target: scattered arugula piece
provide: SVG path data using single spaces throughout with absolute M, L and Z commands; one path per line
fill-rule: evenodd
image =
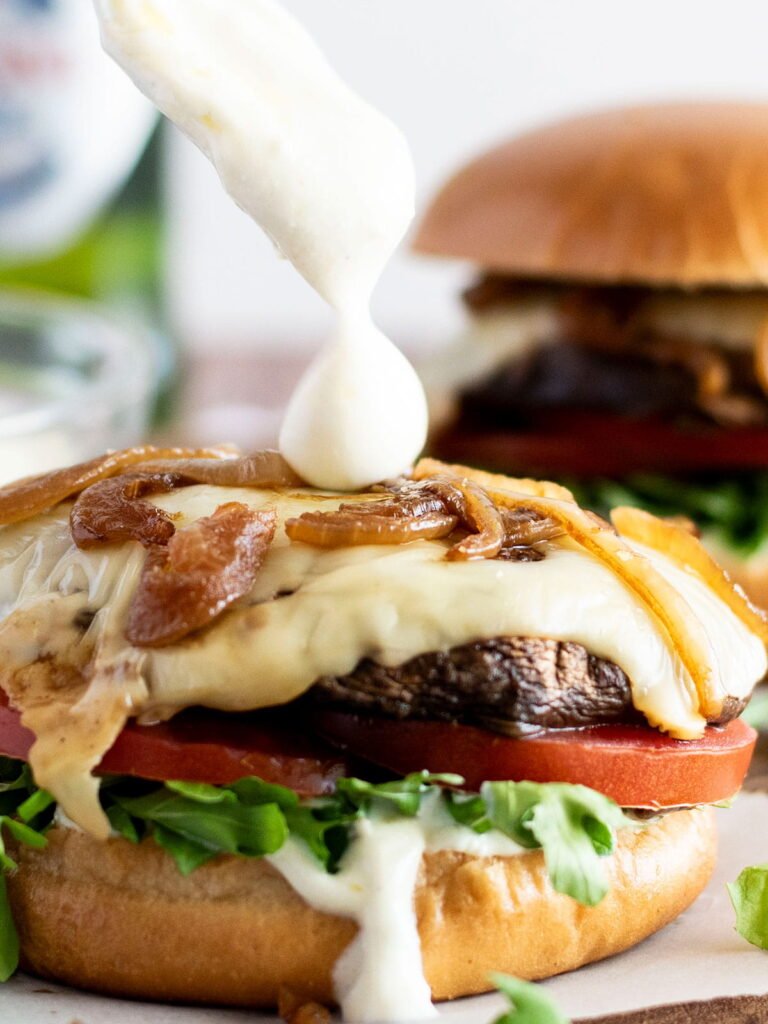
M 636 506 L 660 516 L 685 515 L 691 518 L 701 529 L 714 535 L 723 545 L 736 554 L 746 557 L 756 552 L 768 538 L 768 472 L 753 471 L 722 475 L 708 474 L 684 478 L 677 478 L 651 474 L 636 474 L 620 481 L 601 479 L 589 481 L 566 481 L 580 503 L 603 515 L 618 505 Z
M 727 887 L 736 915 L 736 930 L 745 940 L 762 949 L 768 950 L 768 864 L 746 867 L 734 883 L 729 883 Z
M 52 817 L 52 801 L 48 794 L 34 786 L 30 771 L 26 765 L 0 757 L 0 982 L 8 981 L 18 967 L 19 942 L 7 897 L 7 887 L 3 871 L 14 871 L 17 865 L 6 851 L 3 832 L 8 833 L 16 842 L 40 849 L 46 846 L 44 832 Z
M 6 881 L 4 876 L 0 873 L 0 982 L 7 982 L 15 972 L 18 966 L 19 956 L 19 939 L 12 916 L 7 896 Z
M 493 826 L 511 837 L 522 846 L 543 849 L 549 876 L 556 891 L 567 895 L 587 906 L 594 906 L 602 900 L 608 889 L 600 859 L 613 853 L 616 829 L 633 824 L 613 801 L 595 791 L 582 786 L 557 783 L 540 784 L 528 782 L 513 783 L 492 782 L 483 784 L 481 795 L 486 804 L 488 819 Z
M 490 979 L 499 990 L 510 999 L 511 1010 L 497 1018 L 492 1024 L 571 1024 L 551 997 L 539 986 L 502 974 L 497 973 L 491 975 Z

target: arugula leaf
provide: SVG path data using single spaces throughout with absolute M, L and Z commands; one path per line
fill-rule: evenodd
M 539 986 L 499 973 L 494 973 L 489 977 L 493 984 L 512 1002 L 511 1010 L 497 1018 L 494 1024 L 571 1024 L 550 996 Z
M 336 786 L 337 791 L 345 796 L 354 807 L 362 811 L 368 811 L 375 801 L 380 801 L 391 806 L 402 815 L 410 817 L 416 816 L 421 806 L 422 797 L 437 785 L 461 786 L 465 779 L 455 774 L 431 774 L 426 771 L 410 774 L 402 779 L 390 782 L 374 784 L 355 778 L 340 779 Z
M 19 940 L 8 901 L 6 881 L 4 876 L 0 873 L 0 982 L 6 982 L 15 972 L 18 966 L 19 956 Z
M 18 790 L 30 791 L 36 788 L 33 782 L 28 764 L 0 756 L 0 793 Z
M 47 841 L 44 835 L 41 834 L 22 822 L 9 818 L 5 818 L 0 821 L 0 825 L 5 827 L 12 836 L 18 842 L 36 849 L 41 849 L 47 847 Z
M 284 810 L 299 806 L 299 797 L 294 791 L 283 786 L 265 782 L 255 777 L 246 777 L 228 786 L 227 789 L 234 794 L 244 803 L 250 805 L 257 805 L 273 803 Z
M 237 799 L 236 795 L 227 789 L 208 784 L 177 781 L 167 781 L 164 786 L 169 790 L 193 801 L 204 804 L 235 803 Z
M 515 783 L 484 783 L 481 793 L 488 807 L 488 817 L 494 826 L 524 846 L 543 849 L 548 873 L 555 889 L 587 906 L 597 905 L 607 893 L 607 883 L 599 860 L 613 852 L 616 829 L 632 824 L 615 803 L 601 794 L 582 786 L 557 783 L 540 784 L 527 782 Z
M 44 790 L 37 790 L 16 808 L 16 813 L 22 821 L 28 823 L 50 808 L 55 803 L 54 799 L 49 793 Z
M 130 815 L 163 826 L 188 840 L 216 853 L 221 852 L 246 856 L 260 856 L 276 852 L 287 839 L 287 827 L 284 816 L 276 804 L 252 805 L 226 801 L 213 805 L 202 804 L 188 797 L 176 795 L 166 787 L 155 792 L 137 798 L 114 797 L 115 801 Z
M 0 982 L 5 982 L 14 974 L 18 966 L 19 950 L 19 940 L 8 901 L 6 879 L 0 871 Z M 16 864 L 6 851 L 2 833 L 5 828 L 16 841 L 39 849 L 45 847 L 47 841 L 43 835 L 22 822 L 6 816 L 0 816 L 0 867 L 7 871 L 15 870 Z M 20 787 L 15 788 L 23 796 L 25 791 Z
M 351 818 L 341 815 L 336 816 L 328 815 L 324 820 L 319 810 L 311 807 L 298 807 L 284 811 L 290 834 L 302 840 L 328 873 L 335 873 L 351 839 Z
M 126 810 L 117 804 L 112 804 L 106 811 L 108 819 L 113 830 L 133 844 L 138 844 L 141 838 L 138 827 Z
M 494 827 L 488 816 L 488 811 L 485 800 L 481 796 L 450 793 L 449 791 L 446 795 L 446 806 L 453 819 L 459 824 L 470 828 L 478 834 L 484 834 Z
M 154 841 L 173 858 L 181 874 L 186 877 L 205 863 L 217 856 L 216 851 L 205 848 L 198 843 L 194 842 L 175 832 L 160 825 L 156 824 L 153 829 L 152 834 Z
M 750 943 L 764 950 L 768 950 L 768 863 L 745 868 L 734 883 L 729 883 L 727 887 L 736 915 L 736 931 Z

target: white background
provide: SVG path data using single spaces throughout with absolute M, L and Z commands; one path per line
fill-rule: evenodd
M 723 97 L 768 98 L 768 4 L 763 0 L 285 0 L 285 5 L 305 22 L 346 79 L 400 124 L 410 140 L 416 160 L 421 207 L 446 174 L 479 149 L 525 127 L 572 112 L 644 99 Z M 195 348 L 310 347 L 324 334 L 327 310 L 292 269 L 277 262 L 269 244 L 223 194 L 212 170 L 190 144 L 176 137 L 171 142 L 169 188 L 171 219 L 170 277 L 172 309 L 182 337 Z M 404 247 L 387 272 L 374 301 L 381 325 L 410 350 L 442 342 L 455 330 L 461 316 L 455 294 L 468 269 L 412 257 Z

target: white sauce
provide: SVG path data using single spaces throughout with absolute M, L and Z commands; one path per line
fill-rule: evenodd
M 355 838 L 336 876 L 319 871 L 317 863 L 299 841 L 291 840 L 276 854 L 268 858 L 301 897 L 318 911 L 354 919 L 361 930 L 336 964 L 334 982 L 344 1019 L 366 1024 L 427 1019 L 437 1015 L 424 974 L 413 900 L 423 853 L 447 849 L 468 852 L 480 857 L 513 856 L 526 851 L 498 831 L 479 835 L 454 823 L 434 795 L 426 797 L 417 819 L 364 819 L 357 825 Z
M 407 142 L 396 127 L 347 88 L 300 25 L 272 0 L 95 0 L 105 47 L 137 84 L 211 159 L 231 197 L 270 235 L 279 250 L 339 313 L 339 330 L 300 384 L 288 408 L 281 435 L 281 450 L 301 476 L 315 486 L 351 491 L 405 471 L 423 448 L 427 427 L 426 403 L 421 384 L 403 356 L 373 325 L 369 311 L 371 291 L 414 214 L 414 170 Z

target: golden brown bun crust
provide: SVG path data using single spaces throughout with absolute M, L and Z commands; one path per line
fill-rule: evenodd
M 447 183 L 427 213 L 414 244 L 420 252 L 473 261 L 491 270 L 519 276 L 563 278 L 597 282 L 692 286 L 765 286 L 768 279 L 768 105 L 756 103 L 669 104 L 608 111 L 566 120 L 523 135 L 475 160 Z
M 101 844 L 78 832 L 54 828 L 46 851 L 19 850 L 20 869 L 8 882 L 13 912 L 21 935 L 24 966 L 37 974 L 101 992 L 154 999 L 259 1006 L 273 1006 L 280 985 L 287 985 L 323 1002 L 332 1002 L 331 974 L 335 961 L 356 932 L 354 923 L 312 910 L 267 862 L 222 857 L 183 879 L 171 859 L 149 840 L 137 848 L 121 838 Z M 709 879 L 715 860 L 716 836 L 711 810 L 676 811 L 643 831 L 622 830 L 616 854 L 605 862 L 612 889 L 600 905 L 590 909 L 552 891 L 539 851 L 485 860 L 449 851 L 426 855 L 418 884 L 416 906 L 427 978 L 437 1000 L 487 991 L 487 973 L 494 968 L 531 980 L 563 972 L 623 950 L 670 922 L 694 900 Z

